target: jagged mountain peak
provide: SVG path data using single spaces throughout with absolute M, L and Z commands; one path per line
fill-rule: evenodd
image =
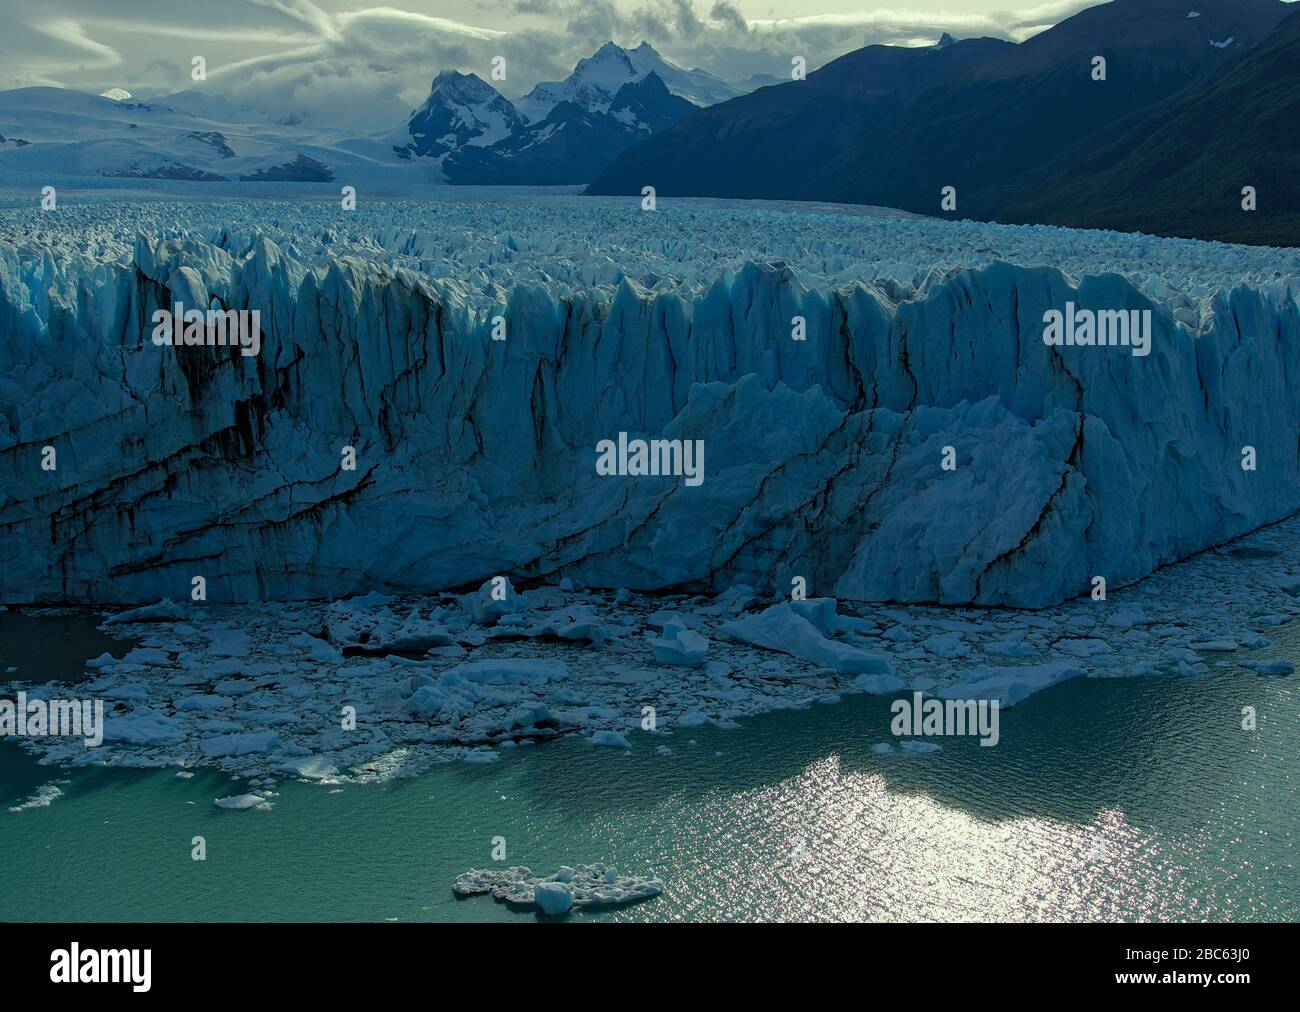
M 449 181 L 461 183 L 556 184 L 588 181 L 613 156 L 645 136 L 664 130 L 697 109 L 690 101 L 671 93 L 658 73 L 652 70 L 623 84 L 604 108 L 592 108 L 578 100 L 560 99 L 545 116 L 490 147 L 466 147 L 451 154 L 442 166 Z
M 629 93 L 640 91 L 669 93 L 669 90 L 660 76 L 654 71 L 650 71 L 644 75 L 626 83 L 619 90 L 618 94 Z
M 433 80 L 428 98 L 410 117 L 406 131 L 412 139 L 407 144 L 393 146 L 399 157 L 441 157 L 465 145 L 492 144 L 520 128 L 524 121 L 512 104 L 490 85 L 474 74 L 451 69 L 438 72 Z
M 498 92 L 489 84 L 473 73 L 463 73 L 455 69 L 447 69 L 438 72 L 431 85 L 431 95 L 448 93 L 487 100 L 493 97 L 500 97 Z
M 682 68 L 664 57 L 649 42 L 643 41 L 630 50 L 612 41 L 605 43 L 591 56 L 579 60 L 572 74 L 565 81 L 540 83 L 517 103 L 518 108 L 532 122 L 539 122 L 561 101 L 573 101 L 591 111 L 605 111 L 618 90 L 625 84 L 654 71 L 670 92 L 698 106 L 712 105 L 744 93 L 745 89 L 730 84 L 703 70 Z

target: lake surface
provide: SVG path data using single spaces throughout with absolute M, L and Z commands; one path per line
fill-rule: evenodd
M 1300 791 L 1294 768 L 1300 733 L 1297 680 L 1222 668 L 1202 677 L 1076 680 L 1046 691 L 1002 714 L 1000 743 L 989 749 L 973 738 L 945 739 L 938 753 L 876 755 L 869 746 L 889 739 L 889 699 L 864 696 L 746 719 L 738 729 L 690 728 L 671 734 L 633 733 L 631 751 L 594 747 L 577 738 L 506 751 L 494 765 L 447 764 L 421 776 L 379 784 L 333 786 L 281 781 L 272 811 L 219 811 L 212 799 L 243 792 L 229 776 L 201 770 L 185 781 L 172 770 L 64 770 L 40 766 L 11 740 L 0 745 L 0 918 L 38 920 L 530 920 L 485 897 L 457 901 L 449 886 L 462 870 L 522 864 L 547 874 L 562 864 L 605 862 L 627 872 L 655 872 L 665 884 L 664 896 L 632 907 L 571 920 L 912 920 L 949 919 L 1300 920 L 1300 877 L 1295 873 Z M 6 662 L 20 645 L 53 642 L 70 667 L 107 647 L 89 618 L 7 615 L 0 629 Z M 44 785 L 59 780 L 62 794 L 47 806 L 9 812 Z M 1300 630 L 1282 630 L 1269 654 L 1300 657 Z M 1257 708 L 1258 730 L 1242 731 L 1241 707 Z M 191 860 L 191 840 L 205 837 L 207 861 Z M 492 839 L 506 839 L 505 864 L 491 861 Z

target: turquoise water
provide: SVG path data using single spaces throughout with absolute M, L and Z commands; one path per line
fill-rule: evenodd
M 606 862 L 628 872 L 654 871 L 665 883 L 665 895 L 634 907 L 572 920 L 953 919 L 1300 920 L 1300 877 L 1295 873 L 1300 791 L 1294 768 L 1300 725 L 1296 677 L 1278 678 L 1230 669 L 1195 678 L 1077 680 L 1044 692 L 1002 715 L 1000 744 L 982 749 L 975 739 L 948 739 L 936 754 L 877 756 L 869 746 L 889 738 L 889 699 L 866 697 L 746 719 L 740 729 L 690 728 L 670 736 L 635 733 L 630 753 L 593 747 L 576 738 L 506 752 L 493 766 L 450 764 L 418 777 L 381 784 L 328 786 L 281 782 L 272 812 L 215 810 L 212 799 L 238 792 L 228 776 L 200 771 L 189 781 L 158 771 L 58 770 L 40 766 L 12 743 L 0 742 L 0 914 L 4 919 L 529 920 L 483 897 L 457 901 L 449 890 L 455 875 L 471 867 L 491 867 L 492 837 L 506 837 L 507 865 L 524 864 L 541 874 L 563 864 Z M 12 814 L 6 809 L 56 777 L 70 780 L 53 804 Z M 1300 635 L 1293 630 L 1270 652 L 1297 657 Z M 1257 707 L 1258 730 L 1242 731 L 1240 709 Z M 206 837 L 207 861 L 190 860 L 193 836 Z

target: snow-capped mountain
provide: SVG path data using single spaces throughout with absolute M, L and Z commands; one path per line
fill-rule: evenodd
M 671 93 L 654 71 L 621 86 L 603 110 L 585 108 L 575 101 L 563 101 L 555 105 L 542 120 L 525 126 L 492 145 L 467 144 L 445 158 L 442 167 L 446 178 L 453 183 L 484 184 L 547 185 L 589 182 L 614 156 L 640 140 L 669 127 L 696 109 L 692 103 Z
M 447 70 L 439 73 L 433 81 L 429 97 L 422 106 L 413 112 L 408 124 L 409 144 L 394 147 L 400 157 L 442 157 L 466 145 L 490 145 L 508 137 L 525 126 L 524 120 L 509 101 L 476 75 Z
M 694 111 L 694 106 L 687 100 L 672 93 L 657 73 L 652 71 L 643 77 L 622 86 L 609 105 L 606 113 L 632 131 L 647 135 L 666 129 L 685 115 Z
M 566 81 L 540 84 L 514 104 L 474 74 L 443 71 L 434 79 L 428 100 L 414 112 L 393 149 L 400 159 L 434 159 L 446 181 L 464 184 L 556 185 L 588 182 L 615 156 L 635 143 L 669 127 L 704 104 L 739 93 L 735 87 L 701 70 L 686 71 L 668 62 L 647 43 L 628 51 L 610 42 L 579 63 Z
M 518 185 L 589 182 L 613 155 L 669 126 L 700 106 L 739 94 L 744 90 L 703 71 L 678 68 L 645 43 L 629 51 L 610 43 L 578 64 L 566 81 L 540 85 L 518 107 L 479 76 L 448 69 L 436 74 L 425 101 L 400 123 L 360 134 L 344 114 L 338 124 L 311 122 L 280 105 L 275 112 L 266 103 L 232 98 L 225 93 L 190 90 L 141 101 L 120 88 L 102 96 L 60 88 L 26 88 L 0 93 L 0 171 L 47 181 L 55 175 L 208 182 L 337 182 L 341 184 L 456 182 L 508 182 Z
M 656 74 L 672 94 L 682 97 L 696 106 L 708 106 L 743 94 L 746 89 L 722 80 L 704 70 L 681 68 L 667 60 L 645 41 L 633 49 L 625 49 L 609 41 L 591 57 L 580 60 L 571 75 L 563 81 L 540 83 L 515 104 L 529 122 L 540 122 L 559 102 L 571 102 L 589 111 L 605 112 L 622 85 L 637 81 L 651 73 Z
M 15 143 L 0 143 L 0 176 L 7 180 L 25 177 L 48 183 L 52 177 L 79 176 L 214 182 L 323 182 L 345 177 L 351 183 L 400 172 L 412 175 L 418 171 L 402 164 L 387 145 L 374 138 L 358 137 L 345 130 L 301 126 L 243 117 L 245 111 L 215 95 L 198 104 L 191 93 L 181 93 L 175 106 L 168 100 L 120 100 L 70 89 L 35 87 L 0 92 L 0 135 Z M 191 110 L 201 104 L 215 114 L 223 109 L 230 119 L 210 119 Z

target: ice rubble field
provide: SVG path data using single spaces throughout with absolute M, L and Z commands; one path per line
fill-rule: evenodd
M 742 586 L 716 596 L 657 596 L 542 587 L 494 601 L 490 584 L 462 595 L 392 599 L 376 594 L 335 602 L 183 607 L 167 601 L 109 615 L 109 629 L 141 638 L 123 658 L 106 654 L 88 663 L 94 679 L 74 686 L 41 685 L 39 678 L 0 686 L 7 697 L 25 688 L 30 698 L 94 697 L 108 701 L 104 745 L 86 749 L 79 739 L 27 737 L 18 741 L 50 764 L 152 767 L 216 767 L 248 781 L 248 792 L 217 801 L 225 808 L 272 809 L 277 779 L 288 777 L 325 782 L 380 780 L 414 774 L 442 761 L 493 762 L 505 751 L 566 734 L 582 735 L 593 747 L 653 749 L 662 755 L 693 747 L 692 728 L 707 723 L 726 728 L 754 713 L 836 702 L 841 693 L 923 691 L 945 698 L 998 699 L 1006 707 L 1070 678 L 1146 676 L 1196 677 L 1218 666 L 1246 678 L 1293 677 L 1296 665 L 1278 652 L 1272 638 L 1300 614 L 1300 518 L 1293 518 L 1169 568 L 1100 601 L 1079 598 L 1046 612 L 924 606 L 841 606 L 830 600 L 763 602 Z M 908 748 L 933 742 L 893 741 L 883 723 L 863 734 L 888 761 L 917 761 Z M 647 705 L 656 709 L 654 733 L 641 733 Z M 50 803 L 58 788 L 20 806 L 14 812 Z M 343 729 L 345 707 L 355 708 L 355 729 Z
M 804 575 L 815 592 L 846 600 L 1046 607 L 1088 590 L 1096 574 L 1117 586 L 1300 509 L 1298 252 L 1116 235 L 709 201 L 665 201 L 651 214 L 632 199 L 519 198 L 362 204 L 349 214 L 332 202 L 64 202 L 56 212 L 0 211 L 0 601 L 140 603 L 184 595 L 200 571 L 215 602 L 462 590 L 500 573 L 551 584 L 566 576 L 589 587 L 720 592 L 740 583 L 770 595 Z M 260 310 L 263 350 L 254 358 L 207 348 L 160 349 L 148 342 L 153 309 L 175 303 Z M 704 485 L 596 476 L 595 445 L 620 433 L 705 441 Z M 1042 343 L 1043 312 L 1071 302 L 1092 310 L 1151 309 L 1153 353 L 1140 359 L 1121 348 L 1049 348 Z M 357 448 L 357 470 L 340 470 L 341 447 Z M 38 467 L 45 445 L 58 450 L 58 471 Z M 490 340 L 493 316 L 507 320 L 508 340 Z M 806 318 L 807 341 L 791 340 L 792 317 Z M 1242 446 L 1255 447 L 1258 470 L 1241 469 Z M 957 471 L 939 469 L 944 446 L 956 449 Z

